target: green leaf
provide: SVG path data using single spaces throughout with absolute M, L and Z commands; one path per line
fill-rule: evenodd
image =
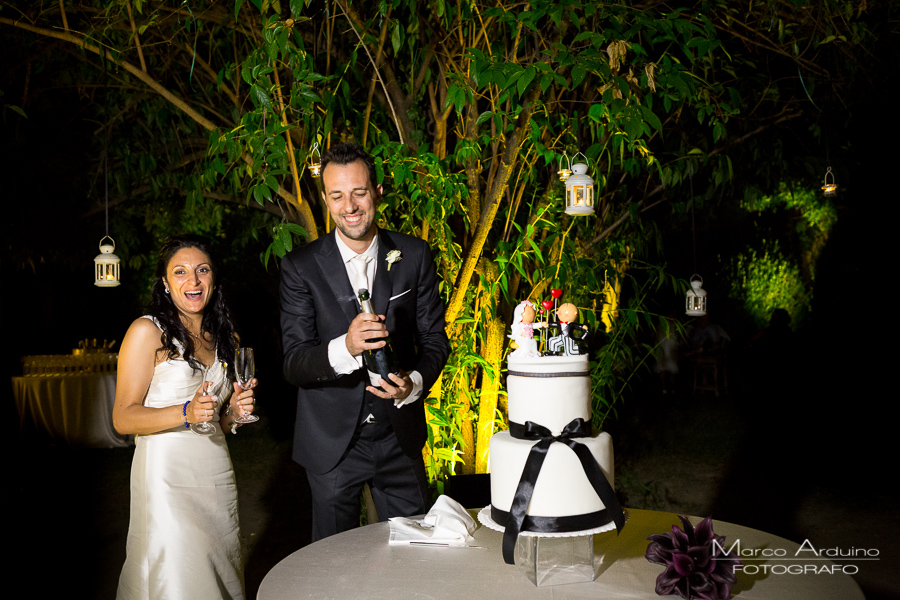
M 18 106 L 12 105 L 7 105 L 7 108 L 11 109 L 14 112 L 27 119 L 28 118 L 24 110 Z
M 287 253 L 291 251 L 293 246 L 293 242 L 291 232 L 287 229 L 281 226 L 279 233 L 279 238 Z
M 544 74 L 541 78 L 540 84 L 542 89 L 542 93 L 546 93 L 547 89 L 552 85 L 553 81 L 553 75 L 549 74 Z
M 658 131 L 662 131 L 662 124 L 660 120 L 654 112 L 647 107 L 641 106 L 641 112 L 644 120 L 652 127 Z
M 573 89 L 577 87 L 582 83 L 585 78 L 587 72 L 585 68 L 581 65 L 577 65 L 573 67 L 571 75 L 572 79 L 572 87 Z
M 402 44 L 402 34 L 399 21 L 394 20 L 391 25 L 391 41 L 395 56 L 399 54 Z
M 267 108 L 271 108 L 272 106 L 271 101 L 267 93 L 258 85 L 254 84 L 251 88 L 250 92 L 252 97 L 257 105 Z
M 271 243 L 271 247 L 273 251 L 277 257 L 282 258 L 286 255 L 286 250 L 282 241 L 279 237 L 275 237 Z
M 600 122 L 603 117 L 608 116 L 608 112 L 606 106 L 600 103 L 591 105 L 588 113 L 588 117 L 598 122 Z
M 536 74 L 536 70 L 534 66 L 530 66 L 526 69 L 525 69 L 521 76 L 518 80 L 517 84 L 519 95 L 522 96 L 530 85 L 534 78 Z
M 485 111 L 479 115 L 476 121 L 476 126 L 480 125 L 486 121 L 487 121 L 493 116 L 494 112 L 492 111 Z

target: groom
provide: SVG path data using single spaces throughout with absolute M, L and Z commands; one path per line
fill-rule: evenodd
M 313 500 L 313 541 L 355 527 L 359 523 L 361 489 L 368 481 L 380 519 L 424 513 L 429 502 L 422 452 L 427 436 L 423 400 L 444 366 L 449 350 L 434 264 L 428 245 L 418 238 L 378 228 L 375 221 L 383 187 L 377 184 L 373 159 L 358 145 L 340 143 L 322 157 L 323 199 L 336 225 L 336 231 L 293 251 L 282 261 L 281 316 L 285 378 L 299 387 L 293 458 L 306 469 Z M 388 334 L 402 374 L 372 386 L 363 362 L 363 351 L 382 347 Z M 355 294 L 360 286 L 369 288 L 375 314 L 361 313 Z

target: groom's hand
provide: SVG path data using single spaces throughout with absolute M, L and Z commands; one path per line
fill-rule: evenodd
M 355 317 L 350 326 L 345 340 L 347 349 L 352 356 L 357 356 L 366 350 L 374 350 L 383 347 L 386 343 L 381 338 L 387 337 L 388 333 L 384 324 L 384 316 L 367 313 L 361 313 Z
M 392 373 L 388 375 L 392 381 L 385 381 L 382 377 L 381 382 L 381 390 L 372 386 L 367 386 L 366 390 L 373 394 L 383 398 L 399 401 L 408 397 L 412 390 L 414 385 L 408 373 L 404 373 L 402 377 Z

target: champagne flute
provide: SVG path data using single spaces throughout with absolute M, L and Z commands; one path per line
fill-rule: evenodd
M 190 424 L 190 428 L 193 433 L 203 436 L 213 435 L 216 431 L 216 426 L 209 422 L 204 422 L 200 423 L 194 423 Z M 209 396 L 208 389 L 208 383 L 205 379 L 209 372 L 208 369 L 204 375 L 203 389 L 202 396 Z
M 248 347 L 241 347 L 236 350 L 235 355 L 235 366 L 236 378 L 241 388 L 246 391 L 251 388 L 250 382 L 254 375 L 255 371 L 255 361 L 253 349 Z M 247 413 L 235 417 L 235 422 L 243 424 L 256 422 L 260 419 L 252 414 Z

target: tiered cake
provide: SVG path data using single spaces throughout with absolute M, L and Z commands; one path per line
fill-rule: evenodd
M 569 438 L 587 448 L 611 488 L 613 481 L 613 452 L 611 436 L 607 433 L 590 431 L 591 413 L 590 380 L 587 355 L 510 359 L 507 382 L 510 430 L 496 433 L 490 443 L 491 495 L 491 519 L 505 527 L 529 456 L 542 436 L 526 433 L 526 429 L 537 430 L 532 424 L 541 426 L 557 437 L 576 419 L 581 419 L 581 432 Z M 572 532 L 611 527 L 613 517 L 589 480 L 585 467 L 576 452 L 568 444 L 557 441 L 549 444 L 535 481 L 521 530 L 548 533 Z

